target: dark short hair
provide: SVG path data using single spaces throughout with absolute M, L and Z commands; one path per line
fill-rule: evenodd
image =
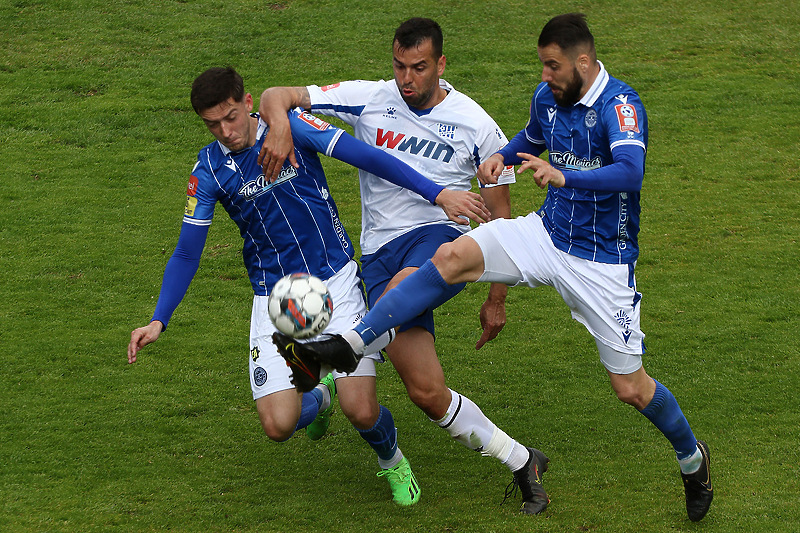
M 241 102 L 244 97 L 244 86 L 242 78 L 232 67 L 214 67 L 205 71 L 194 80 L 191 90 L 191 103 L 196 113 L 204 111 L 232 98 L 237 102 Z
M 551 44 L 556 44 L 564 51 L 571 51 L 580 46 L 588 46 L 590 50 L 594 50 L 594 38 L 588 27 L 586 20 L 586 16 L 582 13 L 569 13 L 554 17 L 546 23 L 541 32 L 537 43 L 539 47 L 545 47 Z
M 442 56 L 443 42 L 443 36 L 441 28 L 438 23 L 431 19 L 416 17 L 407 20 L 398 27 L 395 33 L 393 43 L 397 42 L 400 49 L 408 49 L 420 46 L 427 39 L 431 40 L 434 55 L 437 59 Z

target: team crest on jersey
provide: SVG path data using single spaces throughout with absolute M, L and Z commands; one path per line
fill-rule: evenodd
M 450 125 L 444 124 L 438 124 L 438 134 L 442 137 L 450 139 L 454 139 L 454 135 L 456 130 L 457 130 L 457 126 Z
M 298 174 L 296 169 L 290 165 L 286 165 L 282 169 L 277 179 L 270 183 L 268 182 L 263 174 L 259 175 L 255 180 L 247 181 L 237 192 L 247 200 L 252 200 L 260 196 L 276 186 L 297 176 Z
M 585 120 L 584 121 L 586 128 L 593 128 L 597 123 L 597 117 L 598 119 L 597 112 L 593 109 L 589 109 L 585 116 Z
M 632 131 L 639 133 L 638 118 L 635 107 L 630 104 L 624 103 L 615 106 L 620 129 L 621 132 Z
M 319 118 L 305 111 L 297 116 L 302 120 L 319 131 L 323 131 L 330 127 L 330 124 Z
M 334 89 L 340 86 L 342 84 L 340 83 L 334 83 L 320 88 L 324 92 L 325 92 L 329 90 Z

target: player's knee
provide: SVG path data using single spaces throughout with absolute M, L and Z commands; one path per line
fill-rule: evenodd
M 444 280 L 450 283 L 454 283 L 453 279 L 459 275 L 464 263 L 462 255 L 456 242 L 448 242 L 441 245 L 436 251 L 432 260 L 433 263 L 439 271 Z
M 469 238 L 463 236 L 454 241 L 442 244 L 437 250 L 432 260 L 443 279 L 449 284 L 456 284 L 477 279 L 483 268 L 483 257 L 478 246 L 470 247 L 470 242 L 475 243 Z
M 374 406 L 371 402 L 364 402 L 354 405 L 345 405 L 340 402 L 343 413 L 351 424 L 358 429 L 365 430 L 372 428 L 375 424 L 379 415 L 379 408 L 376 403 Z
M 264 430 L 264 432 L 270 440 L 274 440 L 276 442 L 282 442 L 288 440 L 294 433 L 294 427 L 288 428 L 275 425 L 262 424 L 261 426 Z
M 445 386 L 444 390 L 447 394 L 445 399 L 443 391 L 433 387 L 408 387 L 407 391 L 411 401 L 427 415 L 431 418 L 436 419 L 441 418 L 449 405 L 449 392 Z
M 641 410 L 645 408 L 648 402 L 643 391 L 639 388 L 632 385 L 620 386 L 615 388 L 615 392 L 619 400 L 624 403 L 631 405 L 639 410 Z
M 282 442 L 288 440 L 294 433 L 296 425 L 291 425 L 287 423 L 282 423 L 274 419 L 268 419 L 266 420 L 262 419 L 261 422 L 263 431 L 269 439 L 278 442 Z

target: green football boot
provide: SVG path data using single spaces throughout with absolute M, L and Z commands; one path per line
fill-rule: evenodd
M 331 401 L 329 407 L 318 413 L 313 422 L 306 427 L 306 432 L 309 439 L 314 440 L 320 440 L 326 433 L 330 423 L 330 419 L 334 409 L 334 402 L 336 395 L 336 388 L 335 381 L 331 373 L 320 379 L 320 383 L 325 385 L 330 392 Z
M 390 485 L 393 496 L 393 501 L 397 504 L 403 506 L 409 506 L 415 504 L 419 499 L 421 494 L 421 490 L 412 471 L 408 460 L 404 457 L 395 467 L 383 470 L 377 473 L 377 477 L 386 477 Z

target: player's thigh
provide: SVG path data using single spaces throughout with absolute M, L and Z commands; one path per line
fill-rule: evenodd
M 454 241 L 463 234 L 460 230 L 445 224 L 433 224 L 417 228 L 402 235 L 383 245 L 377 252 L 361 257 L 362 270 L 368 297 L 368 302 L 371 307 L 384 294 L 389 284 L 396 285 L 402 278 L 395 277 L 400 273 L 404 277 L 423 265 L 427 260 L 431 259 L 442 244 Z
M 249 342 L 250 349 L 248 358 L 249 378 L 254 401 L 268 395 L 287 390 L 294 390 L 291 380 L 292 375 L 290 370 L 272 342 L 272 335 L 276 330 L 268 316 L 268 296 L 255 295 L 251 315 Z
M 619 265 L 593 262 L 562 253 L 564 265 L 553 281 L 553 285 L 570 308 L 573 318 L 582 323 L 593 336 L 599 347 L 601 358 L 609 371 L 622 374 L 635 371 L 636 361 L 613 361 L 615 354 L 643 355 L 644 351 L 644 336 L 640 324 L 640 310 L 641 294 L 636 291 L 632 265 Z
M 273 440 L 280 441 L 287 439 L 293 434 L 301 413 L 302 396 L 293 388 L 268 394 L 255 400 L 260 422 L 265 433 Z
M 433 338 L 430 332 L 420 327 L 415 327 L 398 334 L 394 341 L 386 348 L 390 360 L 404 384 L 410 397 L 414 403 L 420 407 L 431 417 L 440 418 L 449 405 L 450 397 L 449 391 L 445 383 L 444 373 L 436 353 Z
M 363 318 L 367 310 L 362 280 L 358 271 L 358 266 L 355 261 L 351 261 L 331 278 L 326 281 L 334 306 L 330 322 L 323 332 L 329 334 L 340 334 L 351 329 L 359 321 Z M 351 375 L 375 376 L 375 369 L 372 363 L 365 362 L 359 365 Z M 362 360 L 368 359 L 373 361 L 382 362 L 382 356 L 378 353 L 366 355 Z M 345 375 L 334 371 L 334 377 L 338 378 Z
M 332 277 L 325 281 L 333 301 L 333 310 L 330 322 L 323 332 L 330 334 L 341 333 L 348 330 L 366 314 L 366 302 L 362 287 L 362 280 L 358 272 L 358 266 L 355 261 L 351 261 Z
M 511 286 L 523 284 L 532 287 L 548 284 L 552 263 L 549 257 L 552 252 L 552 244 L 537 214 L 533 213 L 527 216 L 510 219 L 498 219 L 482 225 L 474 229 L 467 234 L 480 248 L 483 261 L 483 270 L 477 281 L 501 283 Z

